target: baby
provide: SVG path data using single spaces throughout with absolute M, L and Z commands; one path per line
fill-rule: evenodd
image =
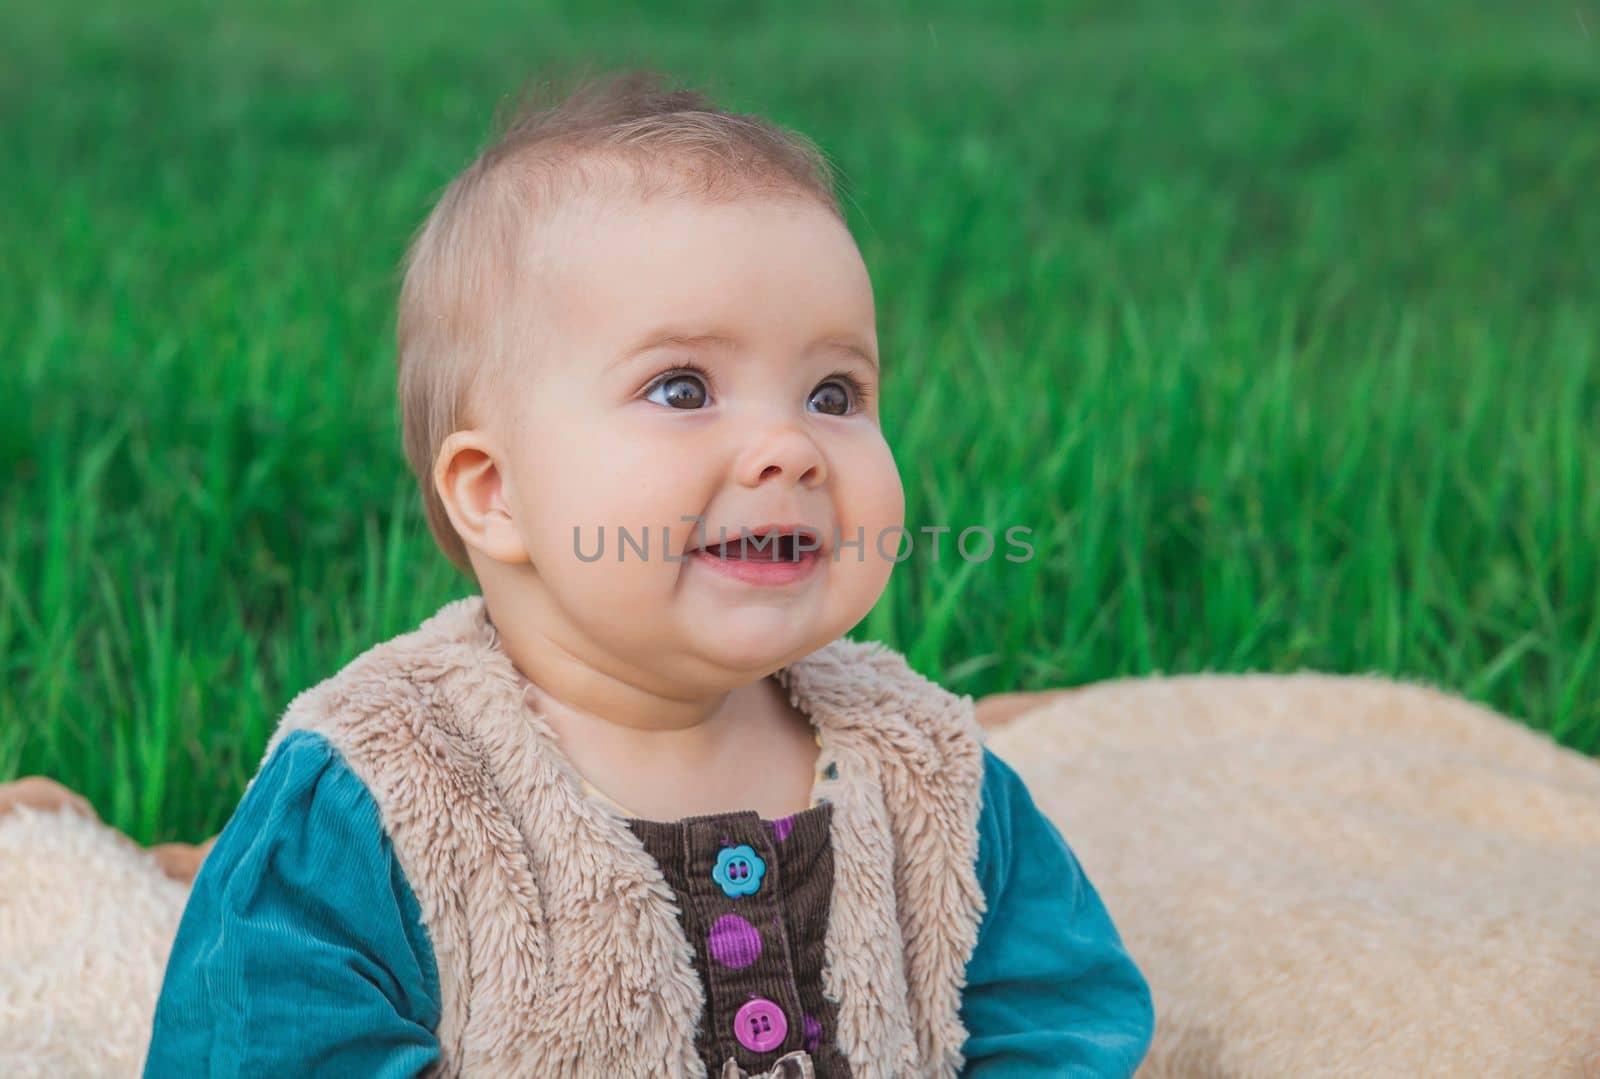
M 903 486 L 880 426 L 881 368 L 870 279 L 835 198 L 831 170 L 810 141 L 754 116 L 730 114 L 645 72 L 588 81 L 563 100 L 523 111 L 444 193 L 410 248 L 398 311 L 399 381 L 405 445 L 437 543 L 482 591 L 444 606 L 414 631 L 375 646 L 289 704 L 244 797 L 197 876 L 164 974 L 147 1075 L 814 1076 L 1130 1076 L 1145 1054 L 1154 1028 L 1150 994 L 1090 881 L 1014 772 L 983 746 L 971 703 L 920 676 L 893 650 L 844 638 L 886 589 L 904 516 Z

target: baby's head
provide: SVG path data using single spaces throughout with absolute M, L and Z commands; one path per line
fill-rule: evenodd
M 399 312 L 399 380 L 406 456 L 420 483 L 433 536 L 450 560 L 477 580 L 496 625 L 611 675 L 643 664 L 664 684 L 736 686 L 787 664 L 852 628 L 874 605 L 890 577 L 904 508 L 901 480 L 880 426 L 877 338 L 871 281 L 836 201 L 829 165 L 808 140 L 753 116 L 725 114 L 693 91 L 669 91 L 647 72 L 588 83 L 562 101 L 522 113 L 446 190 L 409 250 Z M 721 556 L 691 550 L 770 527 L 811 530 L 807 539 L 730 545 Z

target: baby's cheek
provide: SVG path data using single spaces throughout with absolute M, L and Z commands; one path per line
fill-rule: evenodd
M 905 501 L 903 487 L 897 468 L 887 445 L 880 442 L 877 446 L 865 447 L 862 452 L 846 462 L 847 473 L 842 479 L 852 505 L 844 508 L 846 514 L 853 516 L 866 526 L 869 544 L 875 544 L 878 533 L 903 526 Z
M 644 540 L 638 529 L 631 530 L 639 544 L 618 549 L 617 530 L 606 527 L 602 554 L 595 528 L 584 528 L 580 556 L 574 550 L 570 538 L 553 552 L 540 573 L 553 601 L 585 634 L 621 655 L 640 655 L 643 645 L 659 640 L 668 625 L 665 614 L 671 609 L 673 574 L 680 566 L 666 564 L 655 529 L 650 532 L 648 558 L 640 555 Z
M 881 593 L 893 571 L 895 554 L 906 544 L 900 532 L 904 522 L 904 495 L 900 480 L 886 446 L 864 446 L 836 477 L 839 491 L 839 544 L 832 568 L 840 590 L 837 600 L 853 609 L 869 609 Z

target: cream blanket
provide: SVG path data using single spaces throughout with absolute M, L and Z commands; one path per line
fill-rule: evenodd
M 990 734 L 990 746 L 1015 766 L 1074 849 L 1152 984 L 1157 1011 L 1156 1043 L 1139 1077 L 1205 1076 L 1600 1076 L 1600 765 L 1475 704 L 1432 690 L 1378 679 L 1301 674 L 1143 678 L 1095 684 L 1054 698 Z M 164 963 L 186 892 L 110 829 L 76 814 L 21 809 L 0 818 L 0 1055 L 7 1077 L 137 1075 Z
M 1158 1017 L 1154 1045 L 1140 1076 L 1558 1077 L 1600 1076 L 1600 764 L 1479 706 L 1431 689 L 1379 679 L 1303 674 L 1128 679 L 1085 687 L 1018 718 L 991 736 L 990 747 L 1013 764 L 1076 853 L 1152 985 Z

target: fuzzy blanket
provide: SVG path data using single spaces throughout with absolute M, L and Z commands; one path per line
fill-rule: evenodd
M 1140 1079 L 1178 1076 L 1600 1077 L 1600 764 L 1479 706 L 1428 688 L 1378 679 L 1304 674 L 1129 679 L 1092 685 L 1025 713 L 992 735 L 990 747 L 1013 764 L 1075 851 L 1153 987 L 1158 1029 Z
M 1600 1076 L 1600 765 L 1481 707 L 1424 687 L 1375 679 L 1301 674 L 1149 678 L 1100 683 L 1040 701 L 989 735 L 991 747 L 1016 767 L 1077 854 L 1152 984 L 1157 1010 L 1156 1043 L 1139 1077 L 1208 1076 Z M 7 1076 L 137 1076 L 162 971 L 187 891 L 115 832 L 78 813 L 20 808 L 0 818 L 0 1056 Z
M 69 809 L 47 811 L 21 805 L 0 818 L 0 1063 L 0 1074 L 17 1079 L 139 1075 L 164 968 L 189 889 L 165 876 L 156 860 L 95 819 Z

